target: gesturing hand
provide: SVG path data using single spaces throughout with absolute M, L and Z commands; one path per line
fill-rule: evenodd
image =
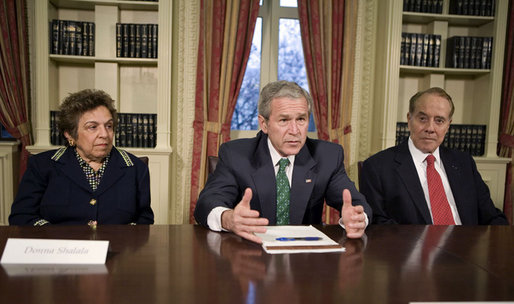
M 341 213 L 347 236 L 347 237 L 352 238 L 360 238 L 363 234 L 366 227 L 365 217 L 366 218 L 363 207 L 359 205 L 354 207 L 352 204 L 352 200 L 350 192 L 348 189 L 344 189 L 342 194 L 343 198 L 343 204 Z
M 269 222 L 267 218 L 260 218 L 259 212 L 250 208 L 250 203 L 252 196 L 252 192 L 250 188 L 247 188 L 242 199 L 233 210 L 228 210 L 222 213 L 222 227 L 244 238 L 257 243 L 262 243 L 262 240 L 254 234 L 254 232 L 261 233 L 267 232 L 265 226 L 267 226 Z

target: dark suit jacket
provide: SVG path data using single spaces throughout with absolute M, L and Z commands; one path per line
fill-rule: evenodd
M 239 203 L 247 187 L 252 188 L 251 208 L 260 212 L 260 216 L 268 219 L 271 225 L 276 225 L 276 178 L 267 141 L 268 136 L 260 131 L 255 138 L 230 141 L 222 145 L 219 150 L 219 160 L 215 171 L 208 179 L 205 187 L 200 194 L 194 213 L 195 220 L 207 228 L 207 218 L 212 209 L 219 206 L 233 208 Z M 362 205 L 371 222 L 372 211 L 362 195 L 357 190 L 354 184 L 346 174 L 343 161 L 344 155 L 342 147 L 336 144 L 307 138 L 306 143 L 295 158 L 292 180 L 290 203 L 290 225 L 309 224 L 319 224 L 322 220 L 322 212 L 324 200 L 332 207 L 340 211 L 342 206 L 342 189 L 350 189 L 353 205 Z
M 365 161 L 362 168 L 360 189 L 373 209 L 373 223 L 382 224 L 386 223 L 409 224 L 432 224 L 432 220 L 420 181 L 411 155 L 408 146 L 408 140 L 399 145 L 380 152 L 372 156 Z M 439 147 L 440 156 L 445 169 L 456 204 L 459 215 L 463 225 L 492 224 L 509 224 L 502 212 L 495 208 L 490 196 L 489 189 L 480 176 L 473 158 L 467 153 Z
M 87 224 L 89 220 L 95 220 L 100 224 L 127 224 L 131 223 L 146 224 L 153 224 L 153 214 L 150 204 L 149 173 L 148 168 L 142 161 L 132 154 L 113 148 L 105 171 L 97 190 L 93 192 L 79 163 L 72 148 L 60 148 L 62 149 L 40 153 L 29 158 L 28 167 L 23 177 L 9 217 L 9 224 L 14 225 L 32 225 L 43 218 L 53 224 Z M 96 205 L 90 204 L 91 199 L 96 199 Z

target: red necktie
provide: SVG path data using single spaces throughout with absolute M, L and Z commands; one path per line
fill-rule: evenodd
M 427 165 L 427 178 L 429 193 L 430 203 L 432 212 L 433 222 L 436 225 L 454 225 L 455 223 L 453 217 L 445 192 L 440 176 L 436 170 L 434 166 L 435 157 L 431 154 L 426 157 Z

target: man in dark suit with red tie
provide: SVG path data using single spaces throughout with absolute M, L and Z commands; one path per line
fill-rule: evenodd
M 410 100 L 407 117 L 410 136 L 408 140 L 396 146 L 377 153 L 366 160 L 362 167 L 360 179 L 360 190 L 365 196 L 373 211 L 373 223 L 384 224 L 489 225 L 496 224 L 508 224 L 505 215 L 495 207 L 490 197 L 489 189 L 480 176 L 473 158 L 467 153 L 440 147 L 449 128 L 454 110 L 454 105 L 450 96 L 442 88 L 431 88 L 414 95 Z
M 253 233 L 265 233 L 267 225 L 286 224 L 294 225 L 307 224 L 320 224 L 324 202 L 342 213 L 340 222 L 344 227 L 349 238 L 360 238 L 372 216 L 371 209 L 345 172 L 343 159 L 344 155 L 342 147 L 334 143 L 306 138 L 309 119 L 312 108 L 312 99 L 309 93 L 295 83 L 286 81 L 276 81 L 268 84 L 262 89 L 259 100 L 259 124 L 261 131 L 253 138 L 230 141 L 222 145 L 219 150 L 219 160 L 214 173 L 210 176 L 198 199 L 194 214 L 198 223 L 215 231 L 231 231 L 240 236 L 258 243 L 263 241 Z

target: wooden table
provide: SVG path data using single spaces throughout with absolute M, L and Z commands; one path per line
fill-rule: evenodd
M 4 248 L 7 238 L 48 238 L 94 240 L 110 240 L 110 248 L 106 264 L 99 267 L 36 265 L 9 267 L 5 265 L 0 266 L 0 303 L 288 303 L 406 303 L 414 301 L 514 301 L 514 226 L 479 226 L 473 227 L 453 226 L 370 226 L 363 240 L 347 240 L 339 226 L 318 226 L 322 231 L 345 246 L 345 253 L 268 255 L 259 246 L 227 233 L 215 233 L 194 225 L 162 225 L 140 226 L 99 226 L 95 231 L 86 226 L 9 227 L 0 225 L 0 253 Z M 439 241 L 431 241 L 433 235 L 439 235 Z

